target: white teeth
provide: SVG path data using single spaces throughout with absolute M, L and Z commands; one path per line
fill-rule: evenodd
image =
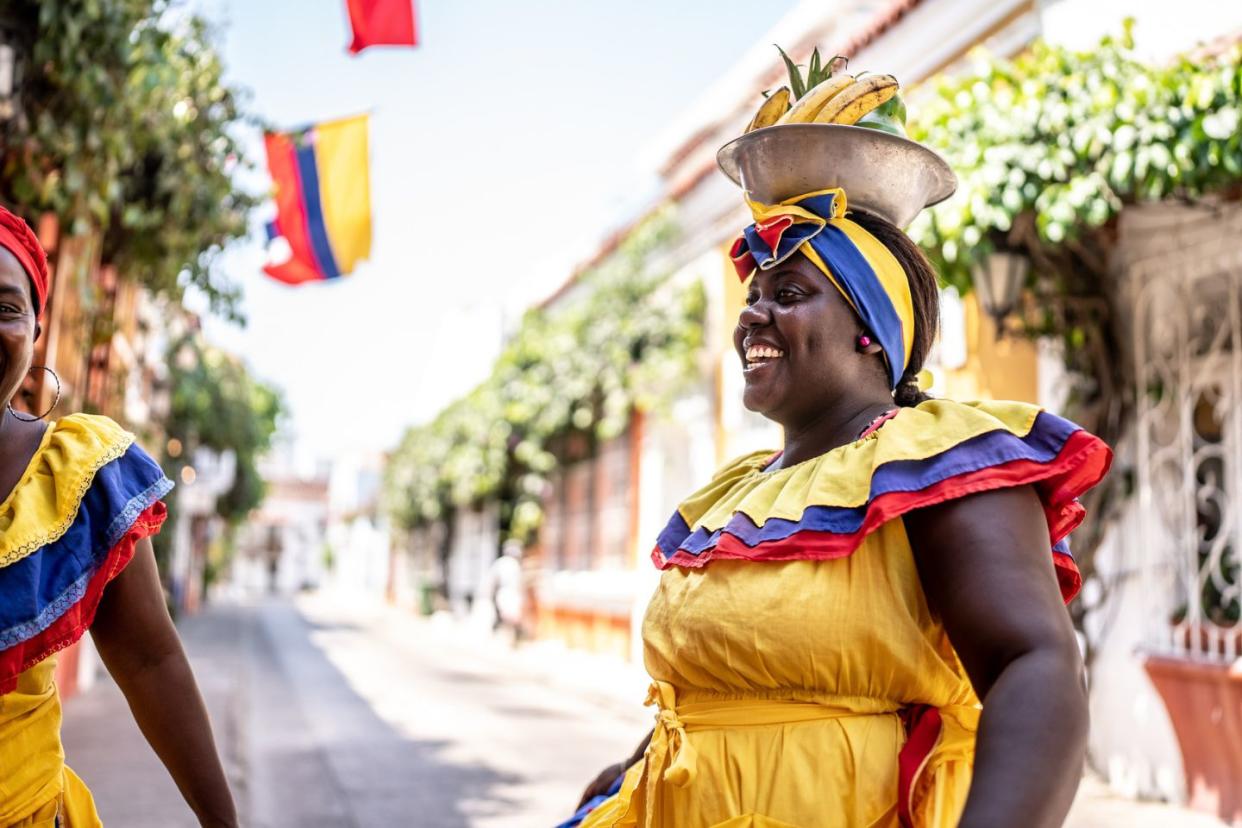
M 766 346 L 752 346 L 746 350 L 745 356 L 747 361 L 754 361 L 762 359 L 775 358 L 779 358 L 783 356 L 783 352 L 777 349 Z

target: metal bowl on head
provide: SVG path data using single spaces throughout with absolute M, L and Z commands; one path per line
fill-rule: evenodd
M 805 193 L 836 187 L 844 189 L 850 208 L 870 212 L 904 229 L 922 209 L 948 199 L 956 189 L 957 179 L 947 162 L 935 152 L 914 141 L 867 127 L 815 123 L 775 125 L 746 134 L 721 147 L 716 157 L 721 170 L 755 200 L 770 205 Z

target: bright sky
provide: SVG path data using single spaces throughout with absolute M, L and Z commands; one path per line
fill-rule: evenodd
M 372 139 L 373 260 L 341 281 L 289 289 L 261 275 L 264 253 L 260 236 L 231 250 L 222 264 L 245 289 L 246 330 L 210 322 L 213 340 L 246 356 L 256 373 L 282 387 L 292 408 L 299 448 L 323 457 L 394 446 L 405 426 L 427 419 L 485 377 L 500 346 L 502 324 L 557 286 L 610 228 L 649 197 L 652 179 L 637 161 L 665 127 L 797 3 L 793 0 L 594 1 L 416 0 L 421 45 L 415 50 L 375 49 L 350 58 L 344 0 L 199 0 L 198 6 L 222 26 L 219 39 L 231 82 L 253 90 L 249 109 L 281 128 L 371 110 Z M 264 164 L 260 135 L 254 133 L 252 157 Z

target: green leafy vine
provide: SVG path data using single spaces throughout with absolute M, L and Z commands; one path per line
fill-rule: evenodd
M 528 540 L 542 519 L 541 503 L 551 475 L 562 461 L 554 441 L 576 431 L 594 440 L 618 435 L 627 427 L 632 410 L 649 410 L 665 402 L 669 393 L 697 375 L 705 300 L 700 284 L 676 286 L 649 266 L 652 252 L 668 242 L 674 232 L 670 218 L 661 215 L 641 225 L 605 261 L 581 275 L 571 296 L 551 307 L 529 310 L 483 383 L 442 411 L 431 423 L 409 429 L 388 463 L 385 485 L 386 507 L 400 526 L 415 527 L 440 519 L 452 510 L 492 499 L 501 502 L 503 526 L 509 536 Z
M 234 129 L 244 121 L 238 91 L 224 83 L 222 65 L 204 20 L 162 0 L 13 0 L 0 13 L 0 25 L 18 50 L 19 111 L 1 126 L 0 198 L 31 216 L 50 210 L 70 235 L 100 234 L 104 262 L 116 265 L 122 278 L 135 280 L 155 293 L 176 299 L 188 284 L 203 290 L 217 311 L 238 318 L 239 291 L 211 266 L 216 253 L 247 232 L 247 217 L 258 197 L 237 190 L 233 175 L 244 159 Z

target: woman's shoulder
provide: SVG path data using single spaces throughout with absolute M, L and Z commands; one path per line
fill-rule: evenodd
M 138 541 L 157 532 L 168 514 L 162 499 L 173 487 L 158 465 L 135 444 L 134 436 L 108 418 L 75 413 L 51 424 L 17 487 L 0 506 L 0 646 L 0 694 L 11 690 L 22 671 L 79 638 L 86 630 L 108 582 L 133 559 Z
M 57 458 L 69 465 L 100 468 L 112 460 L 125 458 L 127 467 L 154 465 L 155 461 L 141 446 L 135 435 L 107 416 L 82 413 L 75 413 L 58 420 L 49 428 L 50 440 L 57 451 Z
M 1076 497 L 1097 483 L 1108 469 L 1112 454 L 1106 445 L 1071 422 L 1029 403 L 932 400 L 902 410 L 869 435 L 812 459 L 771 472 L 762 472 L 770 453 L 756 452 L 727 464 L 708 485 L 682 504 L 660 537 L 654 557 L 658 565 L 701 566 L 714 556 L 756 560 L 825 559 L 850 555 L 870 532 L 907 512 L 982 491 L 1029 484 L 1036 487 L 1047 513 L 1052 541 L 1057 544 L 1083 517 Z
M 971 468 L 985 468 L 1019 460 L 1045 464 L 1057 459 L 1077 462 L 1090 455 L 1104 463 L 1099 472 L 1106 471 L 1111 452 L 1104 443 L 1074 422 L 1034 404 L 1018 401 L 959 401 L 935 399 L 903 411 L 878 433 L 876 466 L 895 460 L 915 460 L 941 464 L 946 472 L 959 473 Z
M 104 415 L 77 412 L 63 417 L 53 422 L 49 430 L 60 435 L 65 439 L 81 440 L 85 439 L 106 442 L 134 441 L 133 435 L 111 418 Z
M 899 413 L 873 434 L 881 463 L 889 458 L 920 459 L 930 457 L 988 433 L 1003 433 L 1022 438 L 1035 429 L 1043 414 L 1044 426 L 1054 423 L 1077 427 L 1046 412 L 1038 405 L 1016 401 L 960 401 L 945 399 L 931 399 L 913 407 L 900 409 Z
M 134 436 L 108 417 L 74 413 L 51 423 L 20 481 L 0 507 L 0 524 L 6 528 L 0 539 L 0 567 L 21 558 L 63 536 L 84 511 L 94 513 L 100 520 L 106 512 L 110 521 L 122 519 L 140 503 L 163 497 L 173 487 L 156 462 L 137 445 Z M 90 500 L 90 509 L 84 509 L 84 503 Z
M 1016 401 L 973 401 L 931 400 L 903 411 L 873 435 L 874 447 L 858 455 L 855 476 L 866 480 L 868 504 L 883 496 L 906 504 L 929 505 L 985 490 L 1029 484 L 1036 485 L 1047 504 L 1060 507 L 1100 481 L 1111 465 L 1112 452 L 1106 444 L 1073 422 L 1033 404 Z

